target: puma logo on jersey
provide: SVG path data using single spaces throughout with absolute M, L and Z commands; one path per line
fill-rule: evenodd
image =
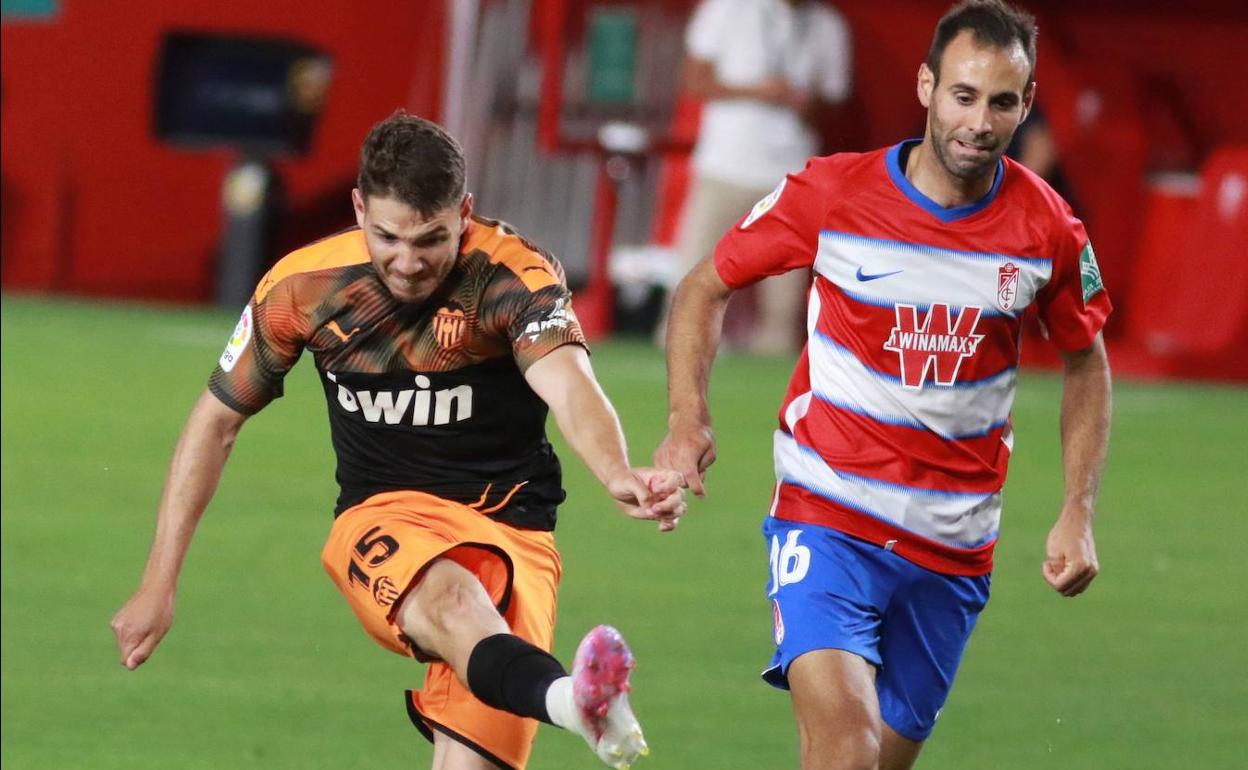
M 473 411 L 473 388 L 466 384 L 455 387 L 432 391 L 430 378 L 417 374 L 414 379 L 415 388 L 392 391 L 353 390 L 339 383 L 337 404 L 346 412 L 360 414 L 367 422 L 394 425 L 406 423 L 416 426 L 440 426 L 471 419 Z M 338 383 L 336 374 L 326 372 L 326 376 L 331 382 Z
M 949 306 L 945 304 L 934 304 L 920 324 L 918 309 L 914 305 L 897 304 L 895 308 L 896 324 L 883 348 L 899 354 L 902 384 L 909 389 L 922 389 L 930 371 L 932 381 L 937 385 L 953 386 L 962 362 L 975 353 L 983 335 L 974 333 L 981 314 L 981 308 L 973 306 L 962 308 L 958 314 L 956 322 L 952 320 Z
M 341 328 L 335 320 L 331 320 L 324 326 L 344 343 L 348 342 L 354 335 L 360 331 L 360 327 L 355 327 L 348 333 L 344 333 Z

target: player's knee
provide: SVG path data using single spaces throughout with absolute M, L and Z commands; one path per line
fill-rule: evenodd
M 443 636 L 451 633 L 456 625 L 473 621 L 496 611 L 478 580 L 473 574 L 454 562 L 442 559 L 430 566 L 401 608 L 398 617 L 403 631 L 413 637 Z
M 880 738 L 869 731 L 847 731 L 837 735 L 808 739 L 803 734 L 801 742 L 801 770 L 878 770 L 880 758 Z
M 476 594 L 471 587 L 460 581 L 446 583 L 436 592 L 431 592 L 426 598 L 425 608 L 427 621 L 438 631 L 446 633 L 457 620 L 470 616 L 477 610 Z
M 798 725 L 802 770 L 878 770 L 881 753 L 881 731 L 870 719 L 854 720 L 839 719 L 831 720 L 799 718 Z

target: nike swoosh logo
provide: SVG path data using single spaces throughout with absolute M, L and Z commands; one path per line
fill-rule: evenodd
M 887 277 L 901 273 L 904 270 L 897 270 L 889 272 L 873 274 L 864 273 L 863 268 L 859 266 L 856 273 L 856 277 L 858 281 L 863 282 L 871 281 Z
M 326 328 L 328 329 L 344 343 L 348 342 L 352 336 L 360 331 L 359 327 L 354 327 L 350 333 L 344 333 L 336 321 L 331 320 L 326 324 Z

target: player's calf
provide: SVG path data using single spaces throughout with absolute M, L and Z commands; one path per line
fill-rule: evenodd
M 566 669 L 551 654 L 510 633 L 493 635 L 483 639 L 474 647 L 468 660 L 466 678 L 469 688 L 478 699 L 490 706 L 522 716 L 561 726 L 559 722 L 552 719 L 547 706 L 548 692 L 557 681 L 569 678 Z

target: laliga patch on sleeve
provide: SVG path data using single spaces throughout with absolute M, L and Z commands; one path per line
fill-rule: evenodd
M 1092 245 L 1089 241 L 1080 253 L 1079 262 L 1083 300 L 1085 305 L 1097 294 L 1103 291 L 1104 287 L 1099 267 L 1097 263 Z
M 761 217 L 771 210 L 779 199 L 785 186 L 787 179 L 782 179 L 776 188 L 770 193 L 756 203 L 744 221 L 740 224 L 740 229 L 744 230 Z
M 252 310 L 249 304 L 244 310 L 224 351 L 219 360 L 219 364 L 225 372 L 230 372 L 249 343 L 252 336 Z

